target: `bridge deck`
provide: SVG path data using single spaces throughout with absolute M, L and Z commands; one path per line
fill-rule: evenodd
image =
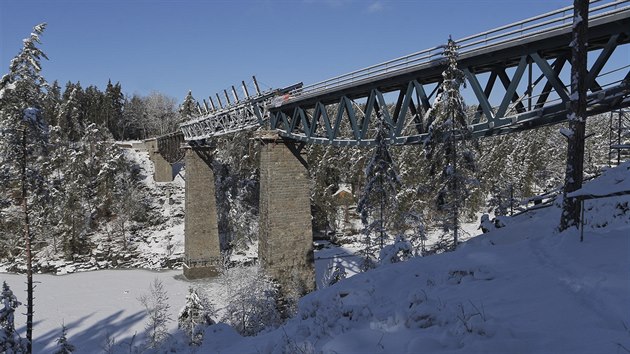
M 308 108 L 319 102 L 326 104 L 337 102 L 342 95 L 351 99 L 365 97 L 372 89 L 377 88 L 382 92 L 388 92 L 404 89 L 407 82 L 414 79 L 423 84 L 427 84 L 439 82 L 444 68 L 441 55 L 442 47 L 434 47 L 403 58 L 361 70 L 299 89 L 291 93 L 291 97 L 279 107 L 270 108 L 271 112 L 282 110 L 289 113 L 294 107 Z M 571 51 L 567 44 L 571 41 L 571 21 L 545 29 L 528 32 L 515 36 L 500 37 L 485 45 L 471 48 L 466 48 L 470 41 L 479 41 L 479 34 L 457 42 L 464 49 L 460 53 L 460 67 L 472 67 L 475 73 L 488 72 L 498 65 L 505 67 L 513 67 L 517 65 L 521 56 L 536 51 L 546 60 Z M 604 12 L 595 14 L 589 21 L 588 46 L 589 51 L 603 48 L 611 33 L 628 33 L 630 28 L 630 6 L 627 1 L 616 2 L 625 6 L 619 9 L 603 8 Z M 621 45 L 630 42 L 630 36 L 626 35 L 620 41 Z M 420 61 L 412 65 L 406 63 Z M 567 16 L 561 18 L 564 22 Z

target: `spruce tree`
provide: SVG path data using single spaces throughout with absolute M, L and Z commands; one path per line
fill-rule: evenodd
M 53 126 L 57 124 L 56 118 L 57 118 L 61 102 L 61 89 L 57 80 L 55 80 L 48 88 L 45 96 L 43 113 L 45 117 L 47 117 L 49 125 Z
M 56 354 L 69 354 L 75 351 L 75 347 L 68 341 L 67 336 L 67 329 L 65 325 L 66 324 L 62 324 L 62 332 L 60 336 L 57 340 L 57 350 L 53 353 Z
M 145 327 L 145 331 L 147 338 L 148 347 L 152 348 L 156 348 L 169 336 L 167 325 L 171 320 L 169 312 L 170 306 L 168 296 L 162 282 L 158 279 L 156 277 L 150 285 L 150 293 L 143 295 L 138 299 L 145 308 L 148 317 Z
M 103 110 L 105 115 L 106 123 L 105 122 L 106 127 L 116 140 L 122 138 L 123 115 L 124 103 L 124 94 L 123 96 L 120 83 L 112 84 L 111 80 L 109 80 L 105 92 L 104 97 Z
M 24 40 L 22 50 L 12 61 L 8 73 L 0 79 L 0 167 L 0 186 L 3 198 L 14 196 L 13 202 L 21 205 L 21 220 L 25 249 L 25 256 L 27 271 L 27 353 L 32 351 L 33 306 L 32 247 L 34 235 L 34 227 L 43 217 L 32 218 L 33 206 L 39 205 L 32 201 L 45 195 L 44 177 L 42 178 L 41 164 L 45 157 L 45 150 L 48 132 L 48 128 L 43 115 L 46 81 L 41 74 L 41 58 L 47 59 L 45 53 L 36 46 L 41 43 L 39 38 L 47 24 L 36 25 L 29 38 Z
M 457 68 L 458 52 L 458 45 L 450 38 L 443 52 L 447 66 L 442 74 L 441 93 L 437 96 L 432 109 L 427 112 L 425 121 L 431 122 L 424 143 L 426 157 L 430 160 L 430 175 L 434 177 L 432 187 L 435 194 L 435 206 L 439 219 L 439 223 L 445 234 L 453 231 L 453 241 L 449 248 L 455 248 L 458 243 L 458 234 L 460 226 L 460 215 L 466 201 L 470 197 L 472 185 L 476 184 L 476 180 L 472 174 L 475 170 L 475 161 L 474 152 L 470 145 L 471 132 L 468 127 L 466 107 L 459 88 L 464 84 L 464 73 Z
M 60 128 L 63 135 L 67 140 L 75 142 L 81 138 L 83 132 L 82 111 L 80 98 L 81 94 L 81 88 L 79 84 L 68 83 L 64 97 L 63 103 L 61 105 L 58 112 L 57 123 Z
M 82 102 L 82 106 L 84 118 L 84 126 L 88 127 L 87 126 L 93 123 L 102 126 L 105 120 L 103 116 L 104 114 L 104 102 L 105 100 L 104 95 L 95 85 L 89 85 L 84 91 Z
M 0 353 L 18 353 L 23 352 L 24 348 L 21 339 L 15 329 L 14 318 L 14 314 L 17 307 L 21 304 L 13 293 L 5 280 L 2 286 L 2 292 L 0 295 Z
M 376 146 L 373 151 L 372 156 L 365 169 L 366 183 L 362 191 L 362 195 L 357 205 L 357 210 L 360 214 L 365 240 L 365 259 L 369 264 L 369 259 L 376 254 L 375 245 L 380 252 L 389 237 L 386 230 L 387 224 L 396 224 L 398 220 L 392 220 L 397 213 L 393 212 L 397 209 L 397 191 L 402 185 L 388 146 L 387 140 L 389 128 L 382 119 L 378 123 L 376 138 Z
M 211 317 L 215 315 L 214 307 L 207 297 L 202 295 L 194 287 L 189 287 L 189 292 L 186 298 L 186 302 L 184 307 L 180 312 L 178 318 L 178 328 L 184 331 L 188 337 L 191 345 L 200 345 L 203 340 L 204 327 L 212 325 L 216 322 Z
M 185 121 L 192 119 L 193 117 L 197 115 L 197 102 L 192 95 L 192 91 L 189 91 L 185 98 L 183 103 L 179 106 L 179 113 L 182 120 Z

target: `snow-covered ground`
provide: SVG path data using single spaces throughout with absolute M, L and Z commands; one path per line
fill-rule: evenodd
M 311 293 L 301 300 L 297 315 L 280 328 L 252 337 L 244 338 L 223 324 L 209 327 L 199 353 L 470 353 L 474 352 L 513 353 L 626 353 L 630 350 L 630 195 L 586 201 L 584 241 L 580 243 L 580 232 L 574 228 L 560 234 L 556 231 L 560 210 L 557 205 L 507 219 L 507 226 L 468 240 L 456 251 L 382 266 Z M 35 353 L 50 352 L 62 322 L 68 326 L 70 341 L 77 346 L 79 353 L 101 352 L 107 332 L 119 342 L 129 341 L 135 332 L 141 333 L 146 319 L 137 297 L 148 292 L 149 283 L 156 277 L 163 281 L 170 298 L 173 317 L 183 303 L 189 282 L 182 279 L 179 271 L 155 272 L 135 270 L 108 270 L 59 276 L 37 275 L 35 326 Z M 630 182 L 630 163 L 625 163 L 589 183 L 584 189 L 604 194 Z M 209 293 L 211 299 L 221 310 L 228 301 L 220 279 L 194 282 Z M 325 248 L 316 253 L 316 266 L 319 279 L 337 254 L 353 254 L 353 249 Z M 23 276 L 0 274 L 0 280 L 7 280 L 20 299 L 24 301 Z M 340 257 L 349 265 L 356 261 L 352 256 Z M 181 352 L 189 352 L 190 348 L 181 348 Z M 173 331 L 177 324 L 170 322 Z
M 299 314 L 279 329 L 265 334 L 235 342 L 233 334 L 225 336 L 229 331 L 208 331 L 203 352 L 242 353 L 321 352 L 326 353 L 488 353 L 627 353 L 630 348 L 630 196 L 592 200 L 586 203 L 584 241 L 580 242 L 580 233 L 576 228 L 557 234 L 560 208 L 552 207 L 516 217 L 505 227 L 472 239 L 462 245 L 457 251 L 386 266 L 353 277 L 328 288 L 312 293 L 301 300 Z M 630 182 L 630 163 L 626 163 L 585 186 L 585 190 L 606 194 L 610 191 L 619 191 L 618 185 Z

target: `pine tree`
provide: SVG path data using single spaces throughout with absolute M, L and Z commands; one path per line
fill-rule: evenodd
M 62 133 L 67 140 L 75 142 L 81 138 L 83 132 L 82 111 L 80 97 L 82 92 L 79 84 L 68 83 L 64 97 L 63 102 L 60 106 L 58 114 L 57 121 Z
M 33 200 L 45 194 L 44 181 L 42 177 L 41 165 L 45 152 L 48 130 L 43 114 L 45 95 L 46 81 L 41 75 L 41 58 L 47 59 L 46 55 L 37 47 L 46 24 L 36 25 L 29 38 L 24 40 L 22 50 L 12 61 L 8 73 L 0 79 L 0 167 L 0 182 L 3 196 L 17 196 L 16 200 L 21 206 L 22 222 L 27 270 L 27 352 L 31 353 L 33 318 L 32 246 L 34 234 L 34 226 L 40 218 L 32 218 L 32 206 L 38 206 Z M 18 193 L 7 192 L 18 189 Z
M 178 328 L 184 331 L 189 339 L 191 345 L 200 345 L 203 340 L 204 327 L 212 325 L 216 322 L 211 317 L 215 315 L 214 307 L 207 297 L 200 294 L 197 290 L 192 287 L 189 287 L 189 293 L 186 297 L 186 302 L 184 307 L 180 312 L 178 318 Z
M 57 121 L 56 121 L 61 102 L 61 89 L 57 80 L 55 80 L 48 88 L 45 96 L 43 114 L 49 120 L 48 123 L 52 126 L 57 125 Z
M 472 174 L 475 170 L 475 163 L 474 152 L 469 145 L 470 133 L 467 122 L 466 107 L 459 88 L 464 84 L 464 76 L 462 71 L 457 68 L 458 48 L 455 42 L 450 38 L 442 53 L 447 61 L 447 66 L 442 75 L 441 92 L 436 99 L 432 108 L 426 115 L 426 121 L 431 122 L 424 143 L 426 157 L 431 161 L 430 168 L 430 175 L 434 176 L 439 173 L 438 178 L 433 178 L 434 184 L 433 189 L 436 194 L 435 206 L 440 217 L 440 225 L 445 233 L 453 231 L 453 238 L 452 249 L 458 245 L 458 233 L 460 225 L 460 215 L 466 200 L 470 197 L 471 187 L 476 181 Z
M 82 105 L 84 120 L 84 124 L 86 127 L 91 124 L 96 124 L 99 126 L 103 126 L 105 121 L 104 114 L 104 105 L 105 97 L 103 93 L 94 85 L 89 85 L 84 91 L 82 99 Z
M 15 329 L 14 318 L 14 314 L 17 307 L 21 304 L 13 293 L 5 280 L 2 287 L 2 292 L 0 295 L 0 353 L 19 353 L 24 351 L 24 349 L 22 341 Z
M 103 109 L 105 116 L 106 123 L 105 124 L 110 133 L 114 136 L 115 139 L 120 139 L 122 135 L 123 118 L 124 100 L 120 83 L 112 84 L 111 80 L 109 80 L 105 91 L 103 105 Z
M 182 120 L 185 121 L 192 119 L 193 117 L 197 115 L 197 102 L 192 95 L 192 91 L 189 91 L 185 98 L 183 103 L 179 106 L 179 113 Z
M 357 210 L 360 214 L 364 229 L 365 247 L 364 253 L 366 261 L 376 253 L 374 246 L 378 246 L 378 250 L 382 249 L 389 237 L 386 230 L 387 222 L 397 224 L 398 220 L 392 220 L 397 208 L 397 191 L 402 185 L 386 141 L 389 129 L 383 120 L 380 120 L 375 140 L 376 144 L 370 160 L 365 169 L 366 183 L 362 191 L 362 195 L 357 205 Z
M 169 335 L 167 326 L 168 322 L 172 320 L 169 313 L 170 306 L 168 296 L 162 282 L 158 279 L 156 277 L 150 285 L 150 292 L 140 297 L 139 300 L 145 308 L 148 318 L 145 326 L 145 330 L 148 342 L 148 346 L 151 348 L 157 348 Z
M 66 324 L 62 324 L 62 331 L 61 335 L 57 340 L 57 350 L 53 353 L 56 354 L 69 354 L 75 351 L 75 346 L 70 343 L 69 342 L 67 338 L 67 329 L 65 325 Z

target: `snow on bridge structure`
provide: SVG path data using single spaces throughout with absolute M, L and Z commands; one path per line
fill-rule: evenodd
M 188 176 L 186 184 L 186 277 L 201 277 L 213 274 L 220 255 L 215 215 L 209 217 L 208 212 L 216 213 L 212 172 L 209 166 L 210 150 L 205 143 L 214 137 L 246 129 L 260 129 L 261 153 L 260 234 L 259 258 L 262 265 L 283 284 L 288 281 L 287 270 L 293 270 L 307 290 L 313 288 L 309 193 L 306 165 L 299 153 L 305 144 L 323 144 L 343 146 L 373 146 L 377 121 L 384 120 L 389 128 L 389 143 L 397 145 L 421 143 L 431 122 L 425 120 L 426 114 L 438 94 L 445 64 L 442 55 L 442 46 L 438 46 L 307 86 L 296 85 L 261 93 L 256 82 L 256 95 L 250 96 L 243 84 L 245 97 L 240 101 L 233 87 L 234 103 L 225 95 L 228 105 L 223 106 L 218 95 L 219 109 L 210 98 L 211 108 L 204 100 L 204 112 L 198 118 L 181 124 L 179 132 L 156 138 L 157 150 L 171 163 L 185 156 Z M 466 98 L 471 108 L 468 127 L 477 138 L 515 132 L 566 121 L 570 99 L 567 77 L 570 67 L 573 6 L 564 8 L 455 41 L 460 47 L 458 64 L 465 74 L 470 96 Z M 586 79 L 588 90 L 588 114 L 593 115 L 630 106 L 630 63 L 626 57 L 630 41 L 630 0 L 591 0 L 589 12 L 588 48 L 590 65 Z M 210 199 L 209 204 L 197 203 L 198 198 Z M 611 60 L 616 54 L 621 60 Z M 194 177 L 198 173 L 206 177 Z

